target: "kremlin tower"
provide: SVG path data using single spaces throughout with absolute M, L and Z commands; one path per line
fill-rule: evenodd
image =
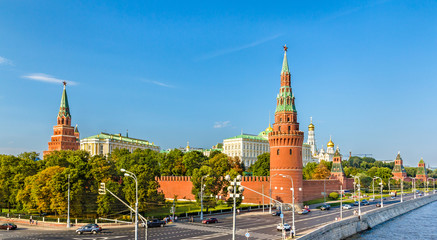
M 405 169 L 403 165 L 403 161 L 400 155 L 400 153 L 399 151 L 395 160 L 395 164 L 392 172 L 393 176 L 393 179 L 397 180 L 402 179 L 403 181 L 407 178 L 407 174 Z
M 419 161 L 417 170 L 416 175 L 416 179 L 420 179 L 421 181 L 426 182 L 428 178 L 425 163 L 423 160 L 423 158 Z
M 43 157 L 53 151 L 66 150 L 80 150 L 79 132 L 77 126 L 72 128 L 71 123 L 71 118 L 68 101 L 66 89 L 66 83 L 64 80 L 63 85 L 64 85 L 59 112 L 57 118 L 57 125 L 53 127 L 55 133 L 51 137 L 51 142 L 48 143 L 48 151 L 43 151 Z
M 299 130 L 299 124 L 297 121 L 297 113 L 295 105 L 295 98 L 292 92 L 290 73 L 287 58 L 287 47 L 284 45 L 284 56 L 281 74 L 281 85 L 279 93 L 277 96 L 277 105 L 275 113 L 275 122 L 273 125 L 273 131 L 268 134 L 270 149 L 270 178 L 272 189 L 272 198 L 285 203 L 292 203 L 292 189 L 294 186 L 295 205 L 301 209 L 303 202 L 303 196 L 302 189 L 303 185 L 302 168 L 302 146 L 304 137 L 304 133 Z

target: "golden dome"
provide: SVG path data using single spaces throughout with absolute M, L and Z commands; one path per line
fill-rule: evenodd
M 328 143 L 327 142 L 327 146 L 328 148 L 332 147 L 333 148 L 334 147 L 334 143 L 332 141 L 330 136 L 330 139 Z
M 308 127 L 309 131 L 314 131 L 314 126 L 311 122 L 310 125 Z
M 265 129 L 265 132 L 269 132 L 273 131 L 273 127 L 272 129 L 271 124 L 269 124 L 269 127 Z

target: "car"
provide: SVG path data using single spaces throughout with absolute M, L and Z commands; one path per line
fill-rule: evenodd
M 11 223 L 6 223 L 1 225 L 0 224 L 0 229 L 10 230 L 14 230 L 18 228 L 17 227 L 15 224 Z
M 391 197 L 392 200 L 396 198 L 395 197 Z
M 203 220 L 202 223 L 205 224 L 214 223 L 218 223 L 218 219 L 216 218 L 210 218 Z
M 275 211 L 277 212 L 272 213 L 272 216 L 280 216 L 281 212 L 279 211 Z
M 286 223 L 283 225 L 281 224 L 283 223 L 279 223 L 277 226 L 277 231 L 283 231 L 281 230 L 289 231 L 291 230 L 291 226 L 290 225 Z
M 100 233 L 102 230 L 102 229 L 99 225 L 95 224 L 88 224 L 86 225 L 81 227 L 76 230 L 76 233 L 79 234 L 87 233 L 88 232 L 94 234 Z
M 299 215 L 303 215 L 308 213 L 310 212 L 306 209 L 301 209 L 303 210 L 299 211 L 298 212 Z
M 308 207 L 303 208 L 309 212 L 311 212 L 310 208 Z
M 150 221 L 147 221 L 147 225 L 148 228 L 157 227 L 163 227 L 167 224 L 166 223 L 165 221 L 162 221 L 158 219 L 154 219 Z M 146 226 L 143 222 L 142 225 L 142 227 L 146 227 Z
M 361 204 L 365 205 L 369 205 L 369 202 L 365 199 L 364 198 L 361 202 Z
M 381 207 L 381 205 L 382 204 L 378 203 L 377 202 L 376 207 Z
M 419 193 L 418 196 L 422 196 L 422 193 Z
M 358 200 L 357 202 L 356 200 L 353 204 L 354 206 L 358 206 L 359 204 Z
M 386 198 L 384 197 L 382 197 L 382 200 L 386 200 Z
M 372 202 L 376 200 L 374 198 L 370 198 L 369 201 L 373 201 Z
M 322 210 L 328 210 L 332 207 L 328 204 L 324 205 L 323 204 L 320 208 L 320 210 L 324 211 Z
M 345 204 L 344 206 L 343 204 L 343 209 L 350 209 L 353 207 L 349 204 Z

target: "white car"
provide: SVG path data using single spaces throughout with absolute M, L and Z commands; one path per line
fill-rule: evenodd
M 301 215 L 309 213 L 310 212 L 306 209 L 302 209 L 301 211 L 298 211 L 298 214 Z
M 346 205 L 343 205 L 343 209 L 351 209 L 352 207 L 352 206 L 348 204 L 344 204 Z
M 372 202 L 376 200 L 374 198 L 370 198 L 369 201 L 373 201 Z
M 281 224 L 283 223 L 279 223 L 277 226 L 277 230 L 279 231 L 286 230 L 284 231 L 289 231 L 291 230 L 291 226 L 290 225 L 286 223 L 283 225 Z

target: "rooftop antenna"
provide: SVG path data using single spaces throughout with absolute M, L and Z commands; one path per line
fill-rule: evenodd
M 128 135 L 128 128 L 126 131 L 126 137 L 130 137 Z

